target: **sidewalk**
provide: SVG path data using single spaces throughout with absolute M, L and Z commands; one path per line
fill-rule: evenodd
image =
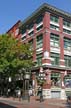
M 31 99 L 29 103 L 28 100 L 21 100 L 20 102 L 18 98 L 13 99 L 12 97 L 10 98 L 6 98 L 0 97 L 0 102 L 2 99 L 3 102 L 7 104 L 11 104 L 12 106 L 12 104 L 16 106 L 16 108 L 48 108 L 46 107 L 51 108 L 67 108 L 66 101 L 65 100 L 53 99 L 49 99 L 42 101 L 44 102 L 40 102 L 37 100 L 35 100 L 35 97 L 31 97 Z

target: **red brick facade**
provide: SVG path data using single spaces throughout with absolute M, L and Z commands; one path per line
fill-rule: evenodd
M 19 28 L 19 26 L 21 22 L 20 20 L 18 21 L 17 22 L 17 23 L 10 28 L 7 32 L 8 34 L 12 34 L 14 37 L 20 39 Z
M 44 88 L 50 88 L 51 86 L 52 81 L 51 76 L 52 78 L 51 74 L 54 73 L 60 74 L 61 84 L 61 88 L 65 88 L 62 86 L 62 82 L 64 82 L 64 74 L 66 70 L 68 74 L 71 74 L 71 67 L 66 67 L 65 65 L 65 61 L 64 56 L 69 56 L 67 55 L 71 56 L 71 55 L 68 54 L 70 53 L 66 53 L 64 47 L 64 38 L 69 39 L 71 39 L 71 33 L 66 33 L 63 31 L 64 29 L 69 30 L 66 32 L 71 32 L 71 28 L 64 28 L 63 22 L 65 18 L 65 21 L 71 22 L 71 15 L 67 13 L 64 13 L 64 11 L 60 11 L 59 9 L 53 7 L 46 4 L 45 4 L 40 7 L 42 8 L 40 8 L 30 17 L 26 20 L 27 21 L 22 22 L 21 26 L 18 28 L 24 30 L 26 27 L 26 31 L 23 35 L 21 32 L 20 37 L 21 35 L 20 39 L 24 42 L 30 42 L 28 41 L 33 40 L 33 50 L 34 48 L 33 57 L 33 61 L 36 62 L 37 60 L 37 56 L 39 52 L 39 55 L 41 51 L 42 55 L 42 64 L 43 70 L 44 72 L 48 70 L 49 70 L 48 75 L 46 73 L 46 77 L 49 77 L 50 74 L 50 79 L 47 81 L 46 79 L 46 82 L 51 82 L 48 85 L 47 83 L 47 87 L 46 86 L 46 84 Z M 57 34 L 55 35 L 59 36 L 59 47 L 51 46 L 51 34 Z M 53 53 L 59 54 L 59 65 L 56 64 L 56 66 L 52 65 L 51 53 L 55 54 Z M 37 37 L 42 34 L 43 35 L 42 48 L 37 49 Z M 51 21 L 51 16 L 53 16 L 57 18 L 58 18 L 58 23 L 55 23 Z M 42 18 L 42 20 L 38 25 L 37 20 L 40 15 L 44 16 Z M 16 25 L 8 31 L 8 33 L 11 32 L 12 29 L 15 34 L 16 26 Z M 34 71 L 35 72 L 39 74 L 39 66 L 37 66 Z M 33 23 L 33 26 L 31 30 L 29 29 L 27 25 L 30 25 L 30 23 Z M 37 29 L 42 26 L 40 25 L 44 25 L 43 26 L 39 31 Z M 54 29 L 51 28 L 52 25 L 56 28 Z M 48 57 L 44 57 L 45 53 L 49 55 L 45 55 Z M 28 34 L 30 33 L 28 32 L 32 33 L 32 36 Z M 22 37 L 25 37 L 25 39 L 24 41 Z M 57 81 L 56 77 L 55 80 Z M 18 25 L 20 23 L 19 21 Z M 24 28 L 23 26 L 24 24 Z M 33 34 L 32 32 L 33 30 Z

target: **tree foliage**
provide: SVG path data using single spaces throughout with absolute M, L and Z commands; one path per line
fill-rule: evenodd
M 30 46 L 27 42 L 27 44 L 24 44 L 20 42 L 16 39 L 14 38 L 10 35 L 4 34 L 5 35 L 1 35 L 0 38 L 0 72 L 3 72 L 8 75 L 9 74 L 13 74 L 17 73 L 19 69 L 24 68 L 30 68 L 31 67 L 33 63 L 32 62 L 32 51 L 30 50 Z

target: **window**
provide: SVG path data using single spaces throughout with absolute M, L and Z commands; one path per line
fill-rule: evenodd
M 64 38 L 64 49 L 69 50 L 71 50 L 71 39 L 67 38 Z
M 26 39 L 26 36 L 25 36 L 20 39 L 24 40 Z
M 15 33 L 16 37 L 19 33 L 19 29 L 16 29 Z
M 52 86 L 60 87 L 61 86 L 60 73 L 58 72 L 52 72 L 51 74 Z
M 37 35 L 36 42 L 36 47 L 37 49 L 42 48 L 43 42 L 43 35 L 42 34 L 38 36 Z
M 71 27 L 71 22 L 65 21 L 63 21 L 63 25 L 67 27 Z
M 50 28 L 58 31 L 59 29 L 59 27 L 51 24 L 50 27 Z
M 59 35 L 53 34 L 51 32 L 50 39 L 50 45 L 55 47 L 59 47 Z
M 30 49 L 33 49 L 33 39 L 29 41 L 30 47 Z
M 21 34 L 25 34 L 26 33 L 26 29 L 23 29 L 22 27 Z
M 53 73 L 52 72 L 51 77 L 59 77 L 59 74 L 61 73 Z
M 32 31 L 27 35 L 32 36 L 34 33 L 34 31 Z
M 40 66 L 42 65 L 42 53 L 36 55 L 37 61 L 37 65 Z
M 34 24 L 32 23 L 31 22 L 28 26 L 28 28 L 29 30 L 33 28 Z
M 50 16 L 50 20 L 54 22 L 58 23 L 58 17 L 54 16 Z
M 40 31 L 43 27 L 43 25 L 39 25 L 41 26 L 37 27 L 37 31 Z
M 71 34 L 71 31 L 66 29 L 63 29 L 63 32 L 68 33 L 66 34 Z
M 52 59 L 51 64 L 54 65 L 59 65 L 59 57 L 60 59 L 59 54 L 53 53 L 51 53 L 51 57 Z
M 71 56 L 69 56 L 65 55 L 64 58 L 65 62 L 65 66 L 70 67 L 71 67 Z
M 39 24 L 41 21 L 42 23 L 43 17 L 42 15 L 41 15 L 36 19 L 36 23 Z

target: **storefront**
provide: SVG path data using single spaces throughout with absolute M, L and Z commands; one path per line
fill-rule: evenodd
M 55 98 L 66 99 L 66 98 L 71 92 L 71 88 L 70 90 L 71 86 L 71 75 L 70 71 L 61 70 L 60 68 L 60 70 L 56 69 L 50 69 L 52 68 L 48 69 L 44 69 L 43 70 L 42 69 L 43 73 L 45 73 L 44 77 L 45 81 L 43 85 L 43 95 L 45 99 L 50 98 Z M 38 69 L 37 73 L 37 75 L 35 71 L 35 73 L 34 77 L 35 75 L 34 80 L 34 84 L 35 90 L 37 88 L 39 84 L 38 85 L 37 76 L 39 76 L 40 69 L 39 71 Z

